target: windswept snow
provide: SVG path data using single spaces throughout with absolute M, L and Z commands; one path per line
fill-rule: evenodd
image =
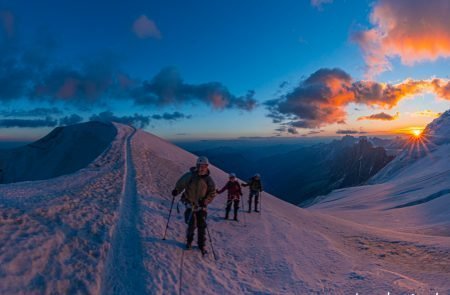
M 87 167 L 71 174 L 44 181 L 22 182 L 0 186 L 0 294 L 35 294 L 98 293 L 104 268 L 104 262 L 108 252 L 112 226 L 116 223 L 118 206 L 121 193 L 123 169 L 123 155 L 122 150 L 127 133 L 126 128 L 120 128 L 115 139 L 107 150 Z
M 448 199 L 445 185 L 448 179 L 435 180 L 431 171 L 425 172 L 417 166 L 421 182 L 412 173 L 399 176 L 391 183 L 337 191 L 327 203 L 319 204 L 312 210 L 301 209 L 264 193 L 262 199 L 262 213 L 240 213 L 240 222 L 223 220 L 226 197 L 223 193 L 209 206 L 208 226 L 218 261 L 214 260 L 211 245 L 208 240 L 209 256 L 203 258 L 198 250 L 184 251 L 186 225 L 181 212 L 177 213 L 175 202 L 166 240 L 162 240 L 172 198 L 170 193 L 177 179 L 195 163 L 195 156 L 153 135 L 116 123 L 117 137 L 94 162 L 75 173 L 47 180 L 0 185 L 0 294 L 50 294 L 54 293 L 111 294 L 354 294 L 423 294 L 450 294 L 450 240 L 444 231 L 436 229 L 449 220 L 448 210 L 430 205 Z M 211 172 L 218 188 L 225 184 L 229 174 L 211 165 Z M 422 206 L 432 213 L 412 218 L 407 211 Z M 446 154 L 442 152 L 443 161 L 434 160 L 433 169 L 443 168 Z M 397 193 L 402 201 L 390 201 L 389 192 Z M 380 198 L 367 198 L 374 192 L 380 193 Z M 379 212 L 386 212 L 386 216 L 377 219 Z M 437 186 L 435 191 L 427 187 L 431 183 Z M 407 227 L 414 220 L 415 226 Z

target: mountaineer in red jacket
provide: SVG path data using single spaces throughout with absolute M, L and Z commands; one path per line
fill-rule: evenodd
M 239 208 L 240 198 L 242 195 L 241 187 L 234 173 L 229 174 L 229 180 L 222 189 L 217 191 L 218 195 L 226 190 L 228 191 L 228 197 L 227 201 L 225 219 L 229 219 L 229 213 L 231 209 L 232 204 L 234 204 L 234 221 L 238 221 L 237 215 L 238 213 Z

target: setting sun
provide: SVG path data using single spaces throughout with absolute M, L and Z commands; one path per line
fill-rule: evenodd
M 423 130 L 419 129 L 413 129 L 412 131 L 411 129 L 411 134 L 412 132 L 413 136 L 418 137 L 420 137 L 422 133 Z

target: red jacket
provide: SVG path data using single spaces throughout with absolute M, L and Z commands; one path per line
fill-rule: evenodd
M 235 181 L 228 181 L 224 187 L 220 190 L 218 192 L 219 194 L 225 191 L 226 190 L 228 190 L 228 200 L 239 200 L 242 195 L 241 187 L 238 181 L 237 180 Z

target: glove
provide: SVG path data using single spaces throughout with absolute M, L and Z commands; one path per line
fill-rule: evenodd
M 171 193 L 173 197 L 174 197 L 178 195 L 178 192 L 175 188 L 174 191 L 173 189 Z

